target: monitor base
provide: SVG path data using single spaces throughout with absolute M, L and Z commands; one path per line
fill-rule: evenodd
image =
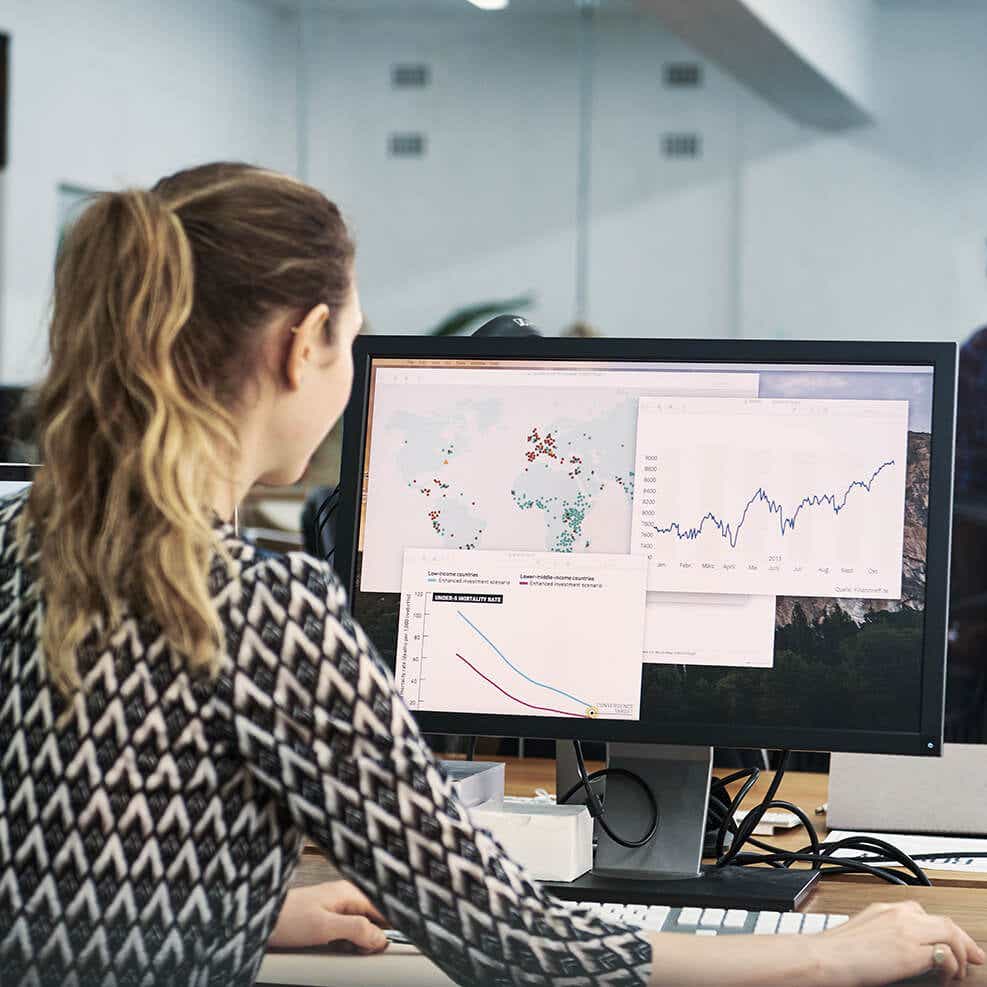
M 704 868 L 702 876 L 637 879 L 602 876 L 590 872 L 571 882 L 540 882 L 540 886 L 548 893 L 565 900 L 610 902 L 633 904 L 660 904 L 684 907 L 701 907 L 738 908 L 749 910 L 793 911 L 806 900 L 820 876 L 820 871 L 730 866 L 723 868 Z

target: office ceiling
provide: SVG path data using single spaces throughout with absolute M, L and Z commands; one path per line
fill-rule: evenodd
M 505 12 L 480 12 L 465 0 L 302 0 L 306 5 L 313 9 L 351 14 L 377 15 L 412 14 L 432 15 L 439 14 L 469 14 L 476 16 L 496 17 L 505 15 L 550 16 L 565 16 L 577 13 L 577 0 L 512 0 Z M 635 11 L 637 5 L 636 0 L 599 0 L 599 13 L 604 14 L 624 14 Z M 281 2 L 282 7 L 293 4 Z

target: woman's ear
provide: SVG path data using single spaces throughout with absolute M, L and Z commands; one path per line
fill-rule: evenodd
M 329 310 L 327 304 L 319 304 L 312 308 L 299 323 L 289 328 L 290 339 L 286 354 L 284 370 L 286 381 L 290 389 L 297 390 L 301 385 L 305 374 L 316 353 L 325 341 L 325 326 L 329 316 Z

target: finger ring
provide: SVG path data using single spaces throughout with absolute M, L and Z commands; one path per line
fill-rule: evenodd
M 933 945 L 932 962 L 932 966 L 935 968 L 940 968 L 945 961 L 946 955 L 946 946 L 940 943 L 938 943 Z

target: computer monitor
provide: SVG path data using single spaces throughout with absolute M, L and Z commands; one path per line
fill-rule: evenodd
M 939 755 L 942 741 L 956 361 L 955 344 L 635 339 L 448 339 L 362 336 L 355 342 L 355 388 L 344 420 L 343 477 L 336 564 L 349 587 L 353 611 L 393 670 L 402 693 L 427 732 L 601 740 L 642 752 L 642 745 L 758 747 Z M 676 770 L 709 778 L 686 757 Z
M 16 463 L 0 463 L 0 499 L 18 492 L 31 483 L 34 467 L 28 464 Z

